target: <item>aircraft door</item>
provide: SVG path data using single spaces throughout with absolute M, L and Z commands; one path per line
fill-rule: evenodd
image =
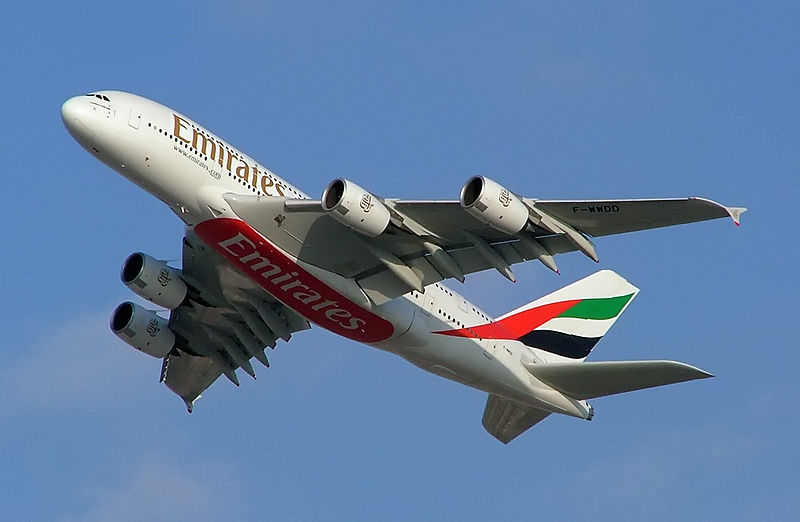
M 497 346 L 497 341 L 493 340 L 488 341 L 487 345 L 484 350 L 484 354 L 487 358 L 491 360 L 496 356 Z
M 141 124 L 142 115 L 140 111 L 134 108 L 131 108 L 129 117 L 128 124 L 131 128 L 138 130 Z
M 429 290 L 420 296 L 423 298 L 422 310 L 426 315 L 430 315 L 435 305 L 435 301 L 433 296 L 433 292 Z

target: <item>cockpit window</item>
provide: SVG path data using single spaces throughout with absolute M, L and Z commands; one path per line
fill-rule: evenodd
M 97 98 L 98 99 L 103 100 L 110 103 L 110 99 L 107 96 L 93 93 L 88 93 L 90 94 L 86 94 L 86 96 L 91 97 Z

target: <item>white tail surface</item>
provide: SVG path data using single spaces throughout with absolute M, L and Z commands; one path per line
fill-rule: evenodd
M 710 373 L 684 363 L 673 361 L 609 361 L 605 362 L 562 363 L 544 364 L 523 363 L 528 371 L 534 376 L 562 393 L 577 400 L 589 399 L 698 379 L 713 377 Z

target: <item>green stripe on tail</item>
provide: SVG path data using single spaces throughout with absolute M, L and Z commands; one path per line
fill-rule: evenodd
M 607 298 L 592 298 L 584 299 L 569 309 L 561 313 L 556 317 L 598 320 L 605 320 L 617 317 L 625 306 L 636 293 L 632 293 L 627 295 Z

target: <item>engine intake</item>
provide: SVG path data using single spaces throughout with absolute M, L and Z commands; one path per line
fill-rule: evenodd
M 384 232 L 390 222 L 390 213 L 384 204 L 375 196 L 355 183 L 345 179 L 334 179 L 326 188 L 322 196 L 322 208 L 338 221 L 359 232 L 370 237 L 375 237 Z
M 527 225 L 529 214 L 528 208 L 516 195 L 496 182 L 484 176 L 474 176 L 467 181 L 461 190 L 460 197 L 460 202 L 463 208 L 473 217 L 499 231 L 512 235 L 519 233 Z
M 131 346 L 142 352 L 154 357 L 163 358 L 175 347 L 176 337 L 168 326 L 168 321 L 154 312 L 131 302 L 124 302 L 115 309 L 110 320 L 110 328 L 118 337 Z
M 139 252 L 135 252 L 128 257 L 123 264 L 120 275 L 122 282 L 137 295 L 159 306 L 169 309 L 173 309 L 179 306 L 185 298 L 187 293 L 187 286 L 180 276 L 180 271 L 167 265 L 166 261 L 157 260 L 149 255 Z

